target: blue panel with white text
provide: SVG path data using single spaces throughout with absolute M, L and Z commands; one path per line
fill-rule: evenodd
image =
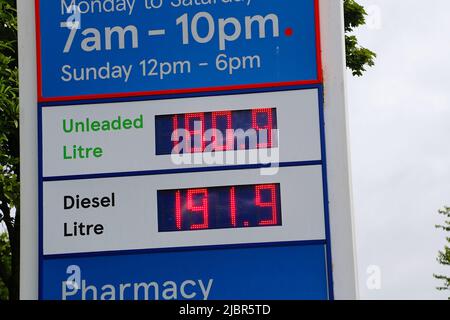
M 328 299 L 325 246 L 312 244 L 310 245 L 297 245 L 249 248 L 154 253 L 96 257 L 71 257 L 55 259 L 48 258 L 44 259 L 44 268 L 43 299 L 64 299 L 68 300 L 79 299 L 117 299 L 146 299 L 153 300 L 186 299 L 210 300 L 227 299 Z

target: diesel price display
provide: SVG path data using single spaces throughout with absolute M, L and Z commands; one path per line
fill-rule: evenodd
M 179 231 L 213 229 L 272 226 L 281 225 L 280 190 L 280 184 L 265 184 L 263 185 L 231 186 L 226 187 L 198 188 L 179 190 L 170 190 L 158 191 L 158 209 L 159 231 Z
M 40 92 L 41 101 L 58 99 L 85 98 L 129 95 L 179 93 L 255 87 L 266 87 L 319 82 L 320 62 L 316 52 L 317 38 L 317 20 L 314 0 L 299 1 L 295 0 L 279 1 L 275 7 L 270 1 L 253 0 L 241 1 L 171 1 L 167 0 L 149 1 L 127 1 L 62 0 L 58 1 L 38 1 L 41 14 L 39 24 L 38 45 Z M 46 39 L 52 33 L 52 40 Z

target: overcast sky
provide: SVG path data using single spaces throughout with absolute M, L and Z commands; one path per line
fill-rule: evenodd
M 450 205 L 450 35 L 450 0 L 434 0 L 427 2 L 420 0 L 359 0 L 370 13 L 369 26 L 360 29 L 357 33 L 362 44 L 378 53 L 376 65 L 361 78 L 354 78 L 349 74 L 348 81 L 350 125 L 354 197 L 361 294 L 361 298 L 388 298 L 429 299 L 446 298 L 446 295 L 434 289 L 440 283 L 433 279 L 432 274 L 444 270 L 436 262 L 437 251 L 443 248 L 445 242 L 443 234 L 434 229 L 434 225 L 442 220 L 436 212 L 441 206 Z M 366 284 L 366 268 L 371 265 L 380 266 L 382 274 L 382 285 L 380 290 L 368 290 Z

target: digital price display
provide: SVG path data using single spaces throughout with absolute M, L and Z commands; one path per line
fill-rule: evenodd
M 261 184 L 259 185 L 249 185 L 218 187 L 187 189 L 161 190 L 157 191 L 158 214 L 158 228 L 160 232 L 218 229 L 275 226 L 280 226 L 282 221 L 281 216 L 280 184 Z
M 275 108 L 260 108 L 248 110 L 207 112 L 167 115 L 156 116 L 155 130 L 156 142 L 156 155 L 165 155 L 173 153 L 195 153 L 219 151 L 225 151 L 259 149 L 274 148 L 278 147 L 277 135 L 274 133 L 277 128 L 277 116 Z

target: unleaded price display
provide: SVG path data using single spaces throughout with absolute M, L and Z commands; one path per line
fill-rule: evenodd
M 224 151 L 258 149 L 273 148 L 278 146 L 277 137 L 274 130 L 278 129 L 277 128 L 276 108 L 259 108 L 250 110 L 230 110 L 211 112 L 155 116 L 156 155 L 172 154 L 172 152 L 181 153 L 190 153 L 214 151 Z M 254 136 L 253 141 L 246 136 L 249 132 Z

